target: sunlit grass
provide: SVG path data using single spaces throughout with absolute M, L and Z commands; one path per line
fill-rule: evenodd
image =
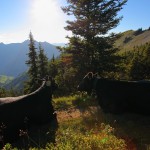
M 73 106 L 73 101 L 77 100 L 76 99 L 76 96 L 67 96 L 69 97 L 64 97 L 54 98 L 53 100 L 53 104 L 56 110 L 57 108 L 57 110 L 60 109 L 58 110 L 63 110 L 68 108 L 72 106 Z
M 74 95 L 66 97 L 62 97 L 56 98 L 53 99 L 53 104 L 56 110 L 63 110 L 73 107 L 80 107 L 85 108 L 89 106 L 96 105 L 95 97 L 94 99 L 93 97 L 86 95 L 88 94 L 83 93 L 82 94 Z

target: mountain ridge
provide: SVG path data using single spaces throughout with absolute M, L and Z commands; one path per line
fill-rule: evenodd
M 137 46 L 143 45 L 147 43 L 148 42 L 150 42 L 150 29 L 142 30 L 141 28 L 137 30 L 128 30 L 124 32 L 120 33 L 120 38 L 116 40 L 115 45 L 115 46 L 120 48 L 121 50 L 121 52 L 129 51 L 133 50 L 134 47 Z
M 25 62 L 28 58 L 27 54 L 29 50 L 29 48 L 28 46 L 30 41 L 28 40 L 23 41 L 25 42 L 19 43 L 12 43 L 8 44 L 0 43 L 0 75 L 13 76 L 15 77 L 22 73 L 28 69 L 28 67 L 25 63 Z M 39 47 L 39 43 L 41 43 L 42 47 L 45 51 L 45 53 L 50 60 L 53 56 L 57 57 L 61 54 L 60 53 L 56 46 L 53 45 L 47 42 L 39 42 L 35 41 L 35 47 L 37 48 Z

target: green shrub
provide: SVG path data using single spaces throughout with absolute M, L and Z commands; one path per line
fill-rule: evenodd
M 46 149 L 49 150 L 124 150 L 126 149 L 126 145 L 123 139 L 117 139 L 113 134 L 113 128 L 108 125 L 102 124 L 96 125 L 99 128 L 95 128 L 95 124 L 94 126 L 93 124 L 93 129 L 89 130 L 88 129 L 87 127 L 83 125 L 83 122 L 78 120 L 78 121 L 73 122 L 73 121 L 62 125 L 57 132 L 56 141 L 56 145 L 51 143 L 49 144 L 47 144 Z M 69 127 L 67 126 L 70 125 Z

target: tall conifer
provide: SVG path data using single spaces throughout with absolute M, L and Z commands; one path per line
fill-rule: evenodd
M 112 72 L 117 70 L 116 66 L 117 62 L 121 59 L 120 57 L 116 55 L 117 49 L 113 47 L 114 41 L 116 40 L 117 36 L 114 34 L 110 34 L 106 36 L 111 29 L 115 28 L 118 24 L 122 17 L 118 17 L 117 14 L 122 8 L 122 6 L 128 1 L 126 0 L 71 0 L 67 0 L 68 4 L 68 6 L 62 8 L 64 12 L 68 15 L 72 15 L 75 17 L 74 21 L 67 21 L 67 25 L 65 29 L 72 32 L 72 37 L 67 37 L 69 38 L 69 42 L 68 47 L 66 47 L 62 48 L 62 51 L 66 52 L 72 55 L 72 65 L 73 67 L 78 69 L 78 73 L 79 71 L 81 76 L 82 75 L 89 71 L 98 72 L 101 74 L 105 72 Z
M 26 63 L 29 67 L 28 72 L 29 80 L 26 84 L 25 91 L 27 92 L 31 92 L 37 89 L 38 86 L 36 82 L 35 81 L 38 76 L 38 72 L 37 61 L 38 58 L 36 50 L 35 43 L 32 33 L 30 31 L 29 38 L 30 41 L 29 46 L 29 51 L 27 55 L 28 55 L 28 61 L 27 59 Z
M 44 54 L 44 50 L 41 45 L 42 44 L 39 44 L 39 48 L 38 61 L 38 76 L 41 78 L 43 78 L 47 75 L 48 71 L 48 59 L 45 53 Z

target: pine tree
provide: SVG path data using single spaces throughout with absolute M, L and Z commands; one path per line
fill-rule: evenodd
M 31 92 L 37 89 L 38 86 L 36 82 L 35 81 L 38 76 L 38 72 L 37 61 L 38 58 L 35 46 L 35 42 L 32 34 L 30 31 L 29 38 L 30 41 L 29 46 L 29 53 L 27 54 L 29 59 L 26 61 L 26 63 L 29 67 L 28 71 L 29 81 L 26 83 L 25 88 L 25 92 Z
M 48 59 L 45 53 L 44 54 L 44 50 L 41 45 L 42 44 L 39 44 L 39 48 L 38 61 L 38 74 L 39 78 L 44 78 L 48 73 Z
M 5 89 L 1 87 L 0 88 L 0 97 L 6 97 L 7 95 L 7 93 Z
M 71 0 L 67 0 L 67 1 L 69 5 L 65 7 L 62 8 L 64 12 L 68 15 L 72 15 L 76 18 L 75 19 L 74 21 L 67 21 L 67 25 L 65 29 L 72 32 L 72 37 L 68 37 L 69 39 L 69 43 L 68 47 L 65 47 L 61 49 L 63 51 L 69 53 L 72 57 L 72 65 L 76 68 L 77 68 L 81 75 L 84 74 L 89 71 L 98 72 L 101 74 L 105 72 L 110 72 L 117 71 L 117 64 L 121 58 L 115 53 L 119 50 L 115 48 L 114 48 L 113 44 L 117 37 L 115 34 L 111 34 L 107 36 L 106 35 L 109 31 L 117 26 L 122 17 L 117 17 L 117 13 L 121 10 L 123 5 L 128 1 L 126 0 Z
M 54 56 L 54 53 L 53 56 L 49 62 L 48 67 L 48 71 L 51 76 L 54 77 L 58 74 L 58 69 L 57 62 Z
M 139 80 L 150 79 L 150 70 L 149 72 L 150 68 L 150 43 L 146 43 L 146 44 L 140 46 L 134 47 L 134 57 L 131 63 L 131 66 L 129 74 L 132 81 L 133 80 Z

